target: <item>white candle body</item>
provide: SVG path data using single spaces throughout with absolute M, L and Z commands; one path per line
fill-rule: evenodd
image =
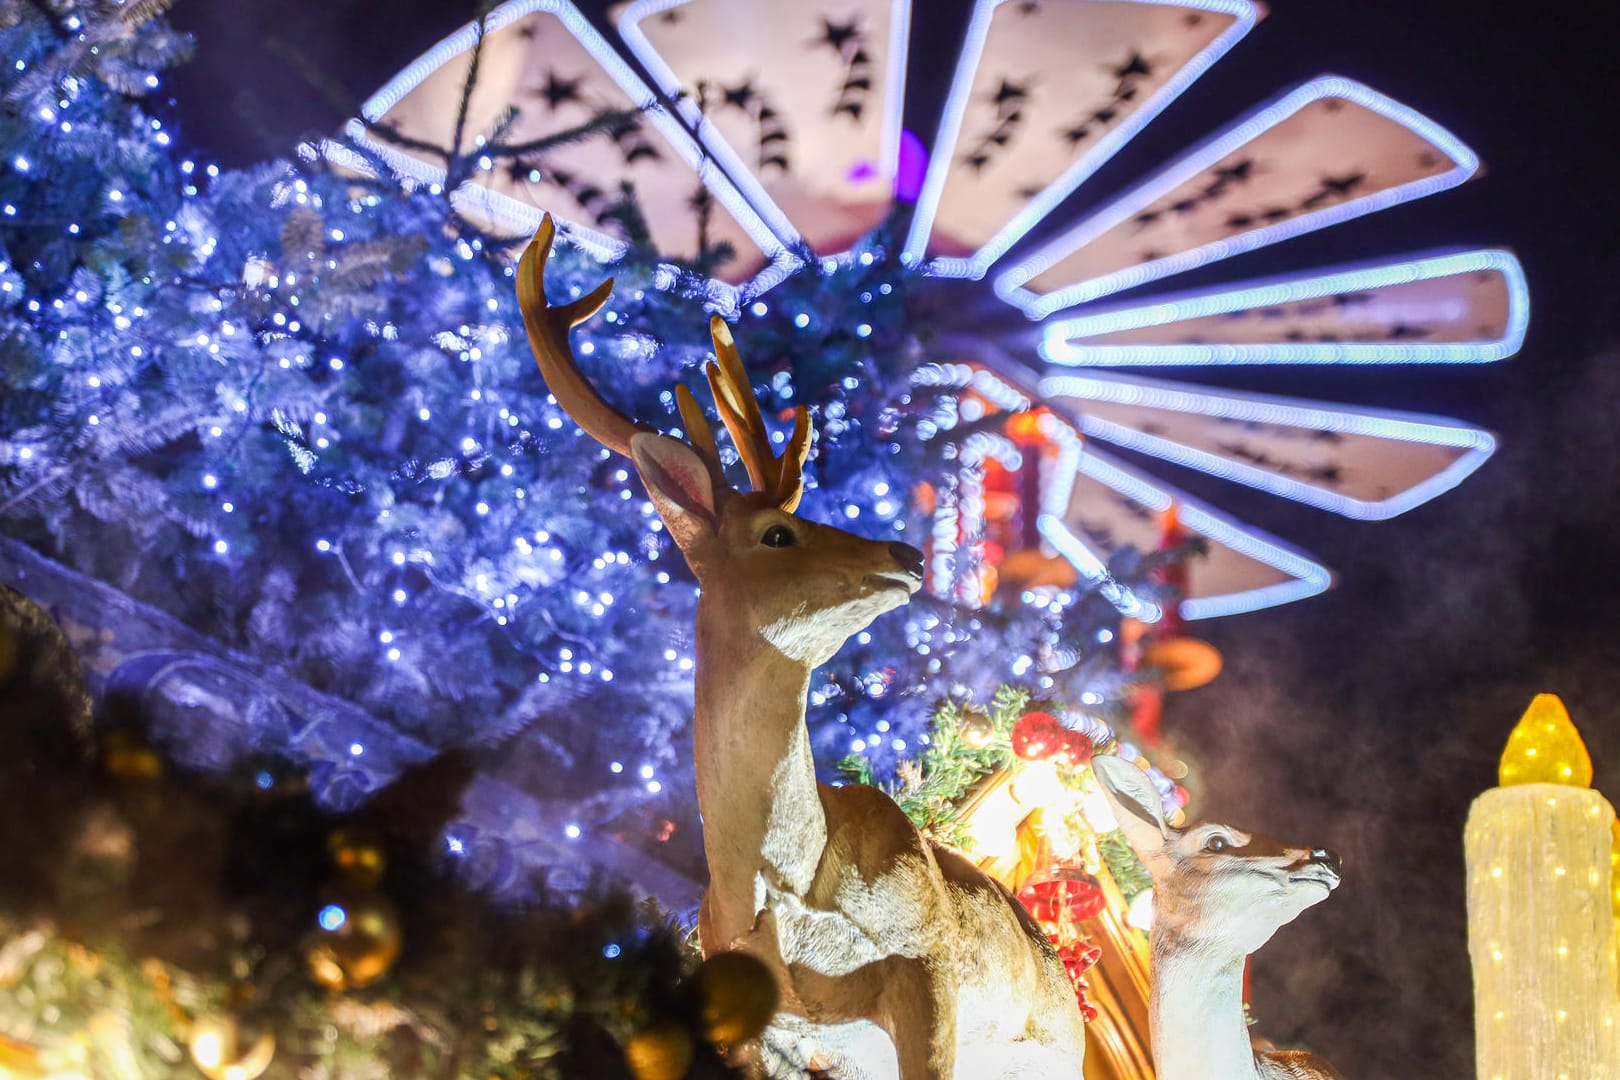
M 1617 996 L 1616 928 L 1610 895 L 1610 853 L 1614 808 L 1595 790 L 1547 784 L 1529 784 L 1490 789 L 1473 802 L 1465 831 L 1469 941 L 1474 977 L 1477 1080 L 1620 1080 L 1620 1000 Z

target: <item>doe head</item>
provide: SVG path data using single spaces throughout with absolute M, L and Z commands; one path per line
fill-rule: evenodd
M 556 232 L 548 214 L 523 255 L 517 273 L 518 298 L 532 350 L 552 395 L 581 428 L 604 446 L 630 457 L 658 514 L 702 586 L 705 606 L 723 613 L 729 625 L 759 635 L 789 658 L 814 666 L 826 662 L 848 638 L 881 614 L 907 602 L 922 582 L 923 555 L 904 543 L 871 540 L 796 516 L 812 434 L 808 409 L 800 405 L 784 453 L 776 455 L 728 325 L 716 315 L 710 325 L 716 358 L 705 370 L 717 410 L 749 475 L 752 491 L 738 491 L 727 482 L 712 427 L 691 392 L 682 384 L 675 391 L 687 441 L 661 434 L 608 406 L 580 370 L 569 345 L 569 330 L 599 311 L 611 293 L 611 280 L 569 305 L 551 306 L 544 295 L 543 272 Z
M 1092 759 L 1093 770 L 1127 840 L 1153 878 L 1153 935 L 1168 935 L 1206 950 L 1244 956 L 1261 948 L 1279 928 L 1328 896 L 1341 881 L 1341 860 L 1327 849 L 1295 847 L 1224 824 L 1203 822 L 1180 829 L 1168 824 L 1159 794 L 1142 769 L 1114 755 L 1100 755 Z

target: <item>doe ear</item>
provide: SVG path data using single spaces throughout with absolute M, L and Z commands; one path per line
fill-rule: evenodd
M 1162 861 L 1173 830 L 1165 818 L 1159 793 L 1142 769 L 1116 755 L 1096 755 L 1091 762 L 1093 772 L 1128 842 L 1150 872 L 1155 873 Z
M 704 460 L 686 443 L 661 434 L 638 432 L 630 438 L 631 457 L 656 509 L 678 546 L 690 557 L 693 547 L 714 534 L 717 526 L 716 495 L 712 474 Z

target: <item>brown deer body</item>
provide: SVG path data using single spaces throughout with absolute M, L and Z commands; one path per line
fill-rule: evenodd
M 752 492 L 734 491 L 726 482 L 710 425 L 684 385 L 676 393 L 689 443 L 654 433 L 608 407 L 579 372 L 568 345 L 568 330 L 601 308 L 612 282 L 570 305 L 553 308 L 544 299 L 543 270 L 554 234 L 548 217 L 519 264 L 518 294 L 533 351 L 553 395 L 588 434 L 632 459 L 660 516 L 699 580 L 694 757 L 710 882 L 699 918 L 704 953 L 742 947 L 765 961 L 777 975 L 785 1002 L 759 1053 L 766 1067 L 812 1062 L 843 1077 L 897 1074 L 904 1080 L 989 1080 L 996 1077 L 1080 1078 L 1085 1033 L 1071 983 L 1044 933 L 1003 887 L 960 856 L 925 839 L 887 795 L 872 788 L 817 783 L 804 713 L 811 673 L 877 616 L 906 603 L 922 582 L 922 554 L 908 545 L 866 539 L 795 516 L 811 434 L 807 411 L 801 406 L 785 454 L 776 458 L 728 328 L 718 317 L 710 322 L 718 362 L 707 370 L 716 406 L 752 479 Z
M 1125 836 L 1154 879 L 1149 1012 L 1156 1080 L 1339 1080 L 1339 1074 L 1323 1060 L 1309 1053 L 1255 1051 L 1241 1000 L 1246 958 L 1307 908 L 1325 899 L 1341 880 L 1340 860 L 1328 850 L 1297 848 L 1225 825 L 1205 822 L 1181 830 L 1168 825 L 1158 793 L 1141 769 L 1113 755 L 1098 755 L 1091 764 Z

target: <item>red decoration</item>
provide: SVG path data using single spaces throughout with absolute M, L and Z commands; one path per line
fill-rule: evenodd
M 1080 921 L 1095 917 L 1106 907 L 1106 896 L 1098 883 L 1087 875 L 1043 880 L 1026 885 L 1019 895 L 1019 899 L 1034 918 L 1044 923 L 1055 923 L 1066 919 Z
M 1089 764 L 1093 755 L 1094 748 L 1091 739 L 1080 732 L 1065 728 L 1062 747 L 1052 756 L 1054 760 L 1060 764 L 1075 768 Z
M 1100 961 L 1102 950 L 1100 946 L 1084 942 L 1075 942 L 1058 948 L 1058 954 L 1072 980 L 1078 981 L 1084 973 Z
M 1026 448 L 1038 446 L 1050 440 L 1042 429 L 1045 418 L 1050 412 L 1042 407 L 1011 414 L 1008 418 L 1005 430 L 1008 436 L 1015 444 Z
M 1101 958 L 1102 950 L 1099 946 L 1086 942 L 1074 942 L 1060 946 L 1055 936 L 1049 935 L 1056 946 L 1058 954 L 1073 985 L 1080 1012 L 1085 1023 L 1093 1022 L 1100 1013 L 1087 996 L 1088 985 L 1084 977 L 1084 972 L 1095 966 Z
M 1070 733 L 1055 716 L 1048 713 L 1035 711 L 1023 715 L 1013 726 L 1010 737 L 1012 749 L 1021 758 L 1027 760 L 1041 760 L 1051 757 L 1067 746 Z

